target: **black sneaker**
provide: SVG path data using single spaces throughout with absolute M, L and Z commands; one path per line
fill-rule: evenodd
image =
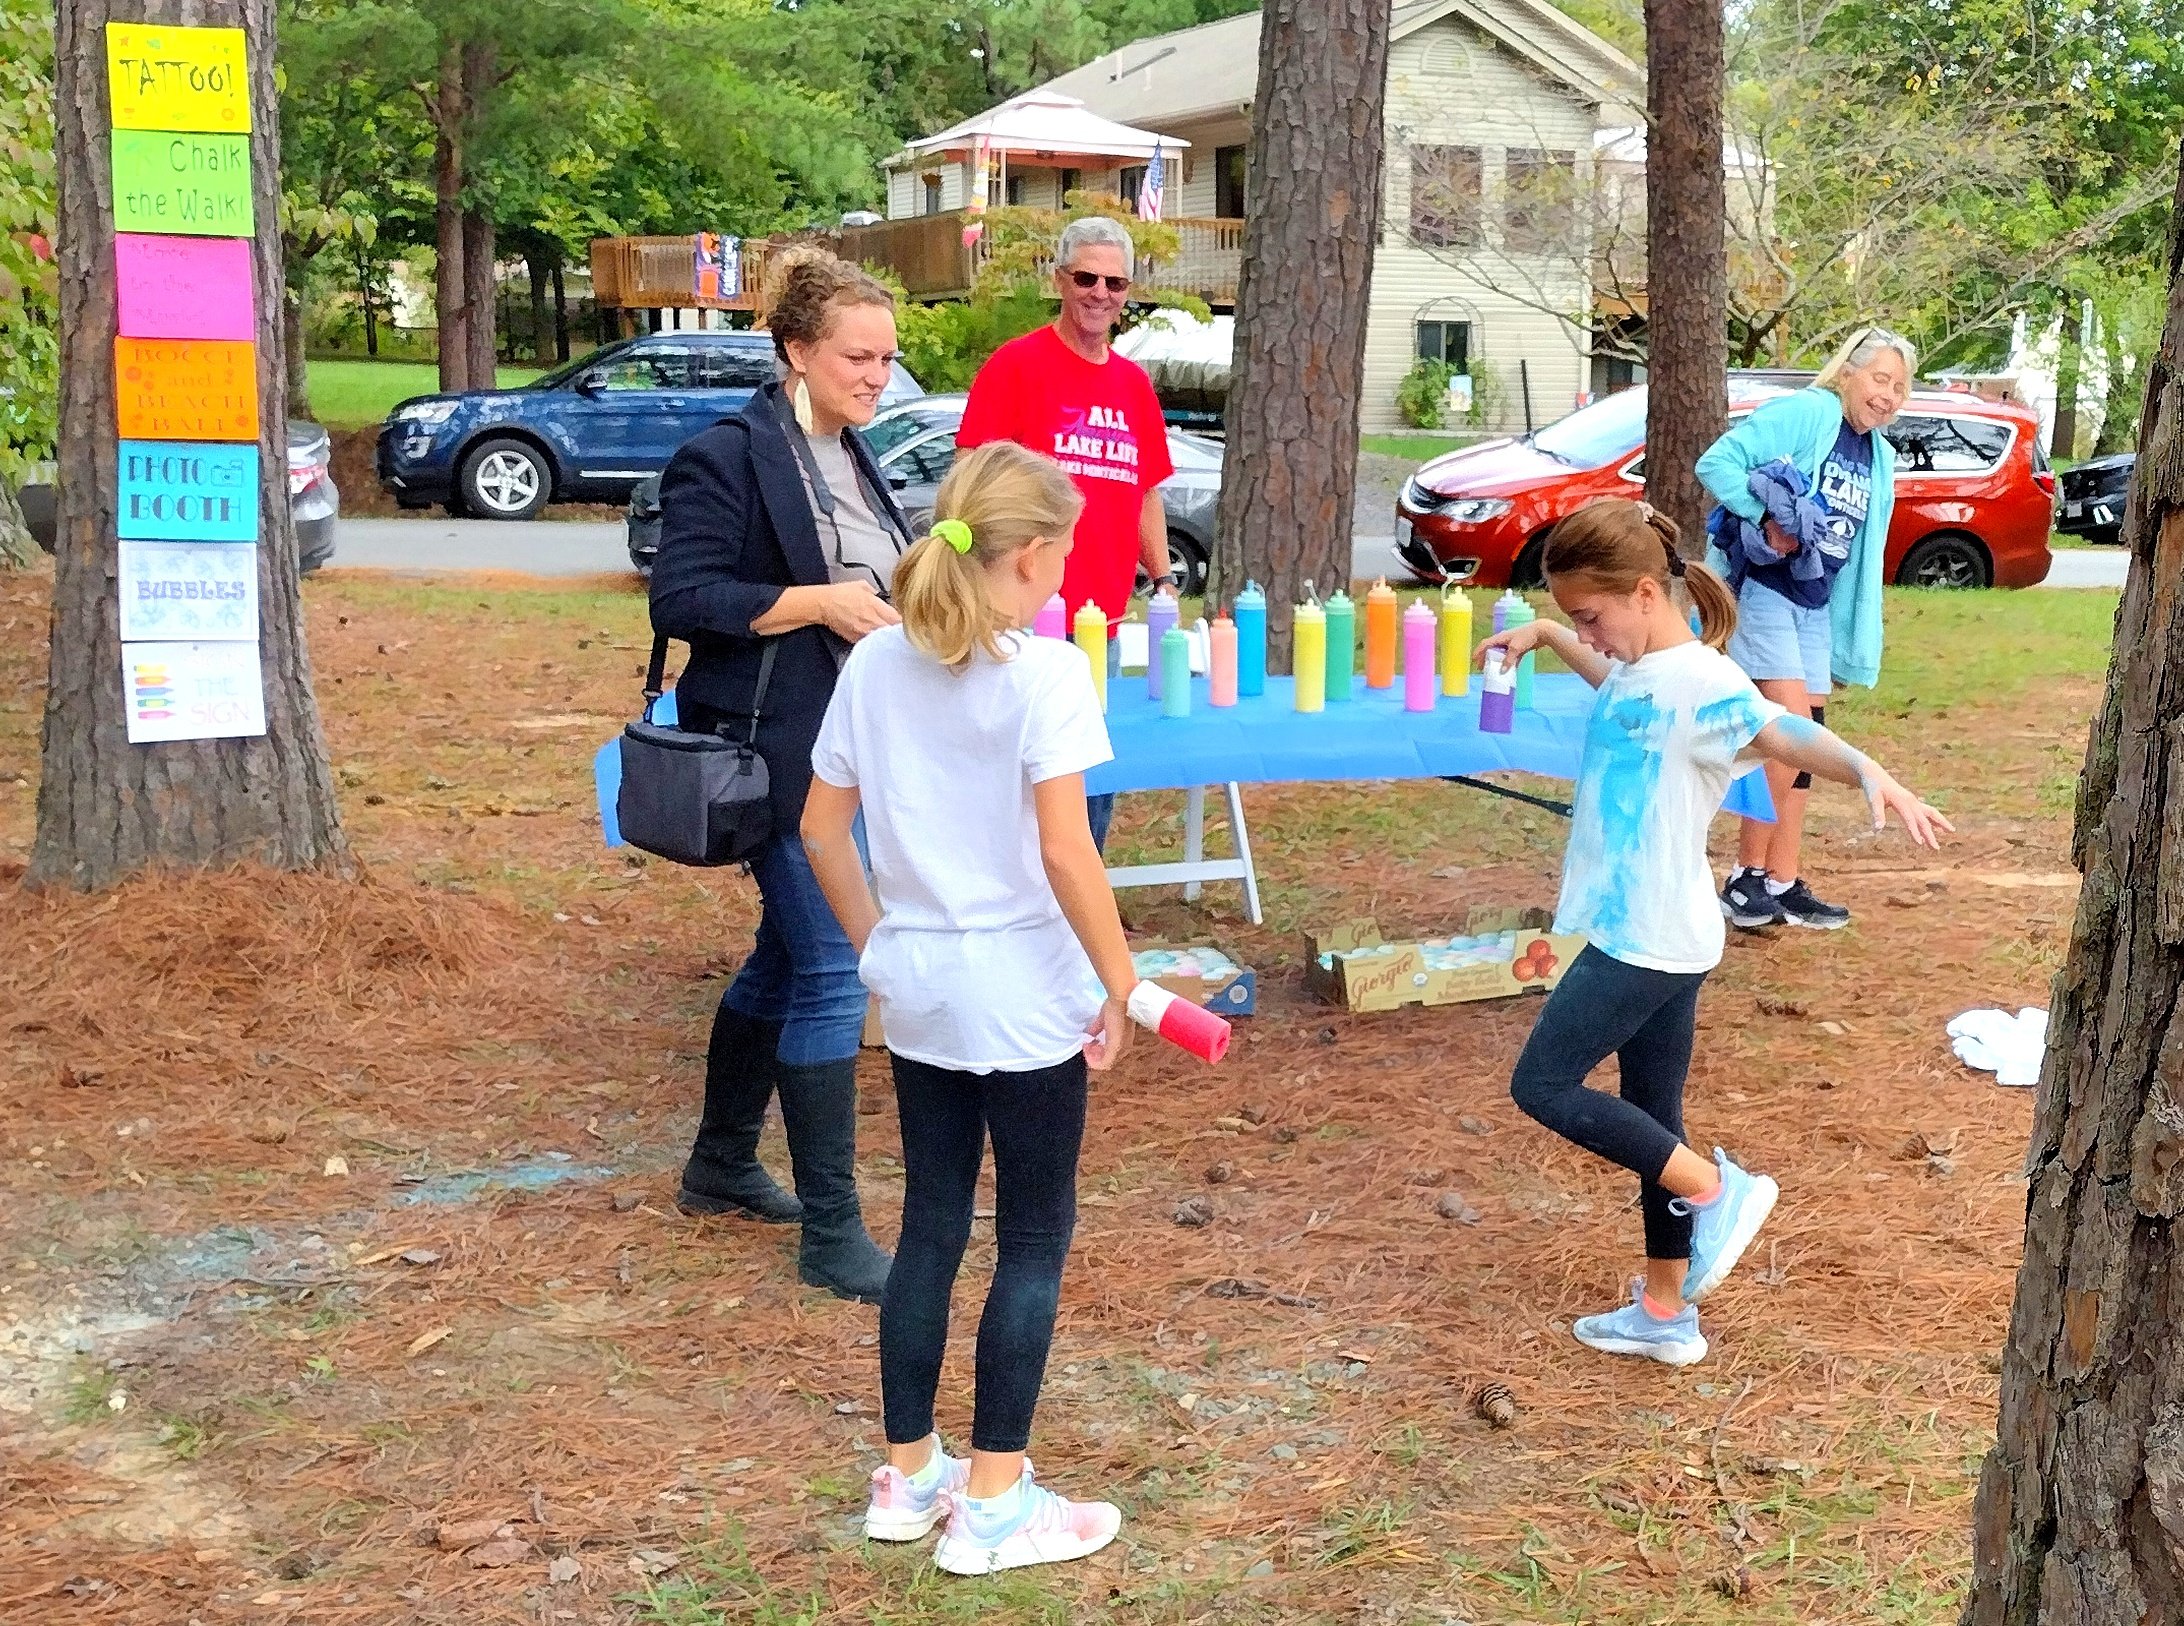
M 1852 915 L 1846 908 L 1826 903 L 1816 897 L 1801 878 L 1773 898 L 1782 917 L 1792 924 L 1813 929 L 1837 929 L 1849 924 Z
M 1784 923 L 1787 917 L 1781 903 L 1767 891 L 1765 871 L 1739 871 L 1732 876 L 1718 897 L 1722 911 L 1731 924 L 1747 930 L 1758 930 Z

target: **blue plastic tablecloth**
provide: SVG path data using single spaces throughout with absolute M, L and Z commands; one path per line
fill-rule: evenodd
M 1185 718 L 1163 717 L 1139 674 L 1111 680 L 1107 723 L 1116 758 L 1087 774 L 1087 792 L 1100 793 L 1241 783 L 1403 779 L 1514 770 L 1574 781 L 1593 690 L 1574 674 L 1542 674 L 1535 679 L 1534 706 L 1517 712 L 1512 733 L 1481 733 L 1477 680 L 1465 697 L 1441 697 L 1433 712 L 1405 712 L 1401 690 L 1354 690 L 1354 698 L 1313 714 L 1295 712 L 1292 679 L 1269 677 L 1266 693 L 1225 709 L 1206 705 L 1207 683 L 1193 680 L 1193 711 Z M 595 786 L 606 845 L 621 846 L 615 809 L 621 771 L 618 740 L 608 740 L 595 757 Z M 1723 811 L 1772 821 L 1774 811 L 1762 777 L 1755 769 L 1733 782 Z M 676 720 L 672 690 L 653 705 L 652 720 L 670 725 Z

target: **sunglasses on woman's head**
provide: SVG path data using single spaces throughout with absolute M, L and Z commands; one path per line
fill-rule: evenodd
M 1125 275 L 1103 275 L 1087 271 L 1072 269 L 1067 273 L 1078 288 L 1087 292 L 1103 284 L 1110 293 L 1119 294 L 1127 292 L 1133 279 Z

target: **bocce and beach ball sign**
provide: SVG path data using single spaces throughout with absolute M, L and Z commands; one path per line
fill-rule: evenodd
M 265 733 L 257 596 L 261 510 L 251 93 L 244 35 L 241 29 L 110 22 L 106 34 L 112 137 L 120 627 L 128 739 L 139 743 Z

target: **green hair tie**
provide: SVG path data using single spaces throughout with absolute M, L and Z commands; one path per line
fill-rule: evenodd
M 959 519 L 950 518 L 936 521 L 932 526 L 932 534 L 949 545 L 958 555 L 967 555 L 973 547 L 973 534 L 968 524 Z

